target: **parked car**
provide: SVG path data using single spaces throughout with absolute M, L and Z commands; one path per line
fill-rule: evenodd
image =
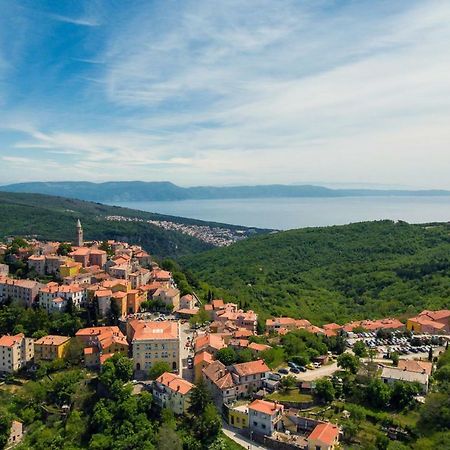
M 299 366 L 298 369 L 302 372 L 306 372 L 307 371 L 306 367 L 302 366 Z
M 300 373 L 300 369 L 297 367 L 291 367 L 290 371 L 293 373 L 298 374 Z
M 271 380 L 276 381 L 280 381 L 282 377 L 279 373 L 269 373 L 268 378 Z
M 287 363 L 290 368 L 296 368 L 298 367 L 297 364 L 291 361 L 290 361 Z
M 285 374 L 283 375 L 289 374 L 289 370 L 286 368 L 280 368 L 278 371 L 279 374 Z

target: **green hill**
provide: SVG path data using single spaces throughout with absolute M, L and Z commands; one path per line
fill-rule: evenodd
M 213 288 L 216 295 L 221 295 L 228 299 L 235 298 L 251 306 L 264 317 L 273 314 L 307 318 L 317 323 L 337 321 L 341 323 L 350 319 L 408 314 L 427 308 L 449 307 L 450 301 L 450 225 L 438 224 L 432 226 L 412 225 L 402 222 L 380 221 L 329 227 L 294 230 L 261 236 L 235 244 L 227 248 L 217 249 L 180 260 L 182 265 L 208 284 L 205 288 Z
M 11 235 L 34 236 L 40 239 L 49 240 L 73 240 L 75 235 L 75 224 L 78 217 L 83 223 L 85 239 L 117 239 L 141 245 L 154 255 L 165 257 L 177 257 L 203 251 L 213 247 L 200 240 L 175 231 L 168 231 L 147 223 L 137 222 L 119 222 L 106 220 L 107 215 L 117 215 L 142 219 L 163 220 L 168 220 L 179 223 L 191 224 L 214 225 L 209 223 L 198 221 L 167 216 L 77 200 L 36 194 L 21 194 L 0 192 L 0 238 Z

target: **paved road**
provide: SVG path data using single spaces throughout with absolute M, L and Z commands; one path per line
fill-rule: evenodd
M 189 323 L 180 324 L 180 348 L 181 370 L 180 374 L 183 378 L 187 380 L 192 382 L 194 378 L 194 373 L 193 369 L 188 369 L 187 364 L 187 360 L 188 356 L 193 356 L 193 352 L 191 351 L 190 347 L 186 348 L 186 343 L 188 342 L 188 338 L 192 340 L 192 334 L 193 334 L 190 330 Z
M 223 423 L 223 427 L 222 429 L 225 435 L 227 436 L 235 442 L 240 445 L 245 449 L 254 450 L 268 450 L 268 447 L 263 446 L 254 442 L 247 438 L 239 434 L 238 434 L 236 430 L 225 423 Z

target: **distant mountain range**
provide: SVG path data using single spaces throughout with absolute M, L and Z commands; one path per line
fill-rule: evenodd
M 352 197 L 395 196 L 399 197 L 414 196 L 450 196 L 450 191 L 442 190 L 387 190 L 365 189 L 332 189 L 320 186 L 310 185 L 267 185 L 224 187 L 203 186 L 186 188 L 178 186 L 170 182 L 156 182 L 126 181 L 98 183 L 71 181 L 66 182 L 34 182 L 13 184 L 0 186 L 0 191 L 27 193 L 35 193 L 60 196 L 90 201 L 105 202 L 150 201 L 167 201 L 201 199 L 233 199 L 256 198 L 307 197 Z

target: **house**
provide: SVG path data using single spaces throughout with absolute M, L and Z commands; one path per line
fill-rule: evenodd
M 193 309 L 197 307 L 197 299 L 191 294 L 186 294 L 180 298 L 179 308 L 182 309 Z
M 81 329 L 77 331 L 76 336 L 77 340 L 82 344 L 84 357 L 85 366 L 91 368 L 98 369 L 101 365 L 102 361 L 106 359 L 103 355 L 112 355 L 116 353 L 128 354 L 129 345 L 124 335 L 117 326 L 109 326 L 107 327 L 93 327 Z
M 431 375 L 433 366 L 431 362 L 427 361 L 413 360 L 400 359 L 397 366 L 399 369 L 406 370 L 412 372 L 425 373 Z
M 8 439 L 5 448 L 8 449 L 12 448 L 22 441 L 23 437 L 23 426 L 22 422 L 16 420 L 12 420 L 11 427 Z
M 211 354 L 215 355 L 218 351 L 227 346 L 224 341 L 224 340 L 220 335 L 216 334 L 206 334 L 197 337 L 194 343 L 195 353 L 202 351 L 206 351 Z
M 215 404 L 220 408 L 225 404 L 229 404 L 239 398 L 247 397 L 253 392 L 255 392 L 262 388 L 264 381 L 268 378 L 269 369 L 267 365 L 261 360 L 238 364 L 227 367 L 219 361 L 213 361 L 207 367 L 202 370 L 203 377 L 212 394 Z
M 267 350 L 271 349 L 272 347 L 268 345 L 264 344 L 256 343 L 257 342 L 253 342 L 248 345 L 248 349 L 252 350 L 255 354 L 258 354 Z
M 164 304 L 165 306 L 177 311 L 180 307 L 180 290 L 173 288 L 160 288 L 155 291 L 152 297 L 153 300 L 158 300 Z
M 419 333 L 439 334 L 446 333 L 450 332 L 450 310 L 445 310 L 433 311 L 423 310 L 418 316 L 411 318 L 407 320 L 407 329 L 414 332 Z
M 36 274 L 40 276 L 44 276 L 45 274 L 45 263 L 46 259 L 44 255 L 31 255 L 28 259 L 27 263 L 28 265 L 29 270 L 33 270 Z
M 225 365 L 219 361 L 212 361 L 209 365 L 202 370 L 204 380 L 211 393 L 214 403 L 220 410 L 223 405 L 233 403 L 238 397 L 238 387 L 231 373 L 227 369 Z
M 160 361 L 167 362 L 174 371 L 180 370 L 180 342 L 179 323 L 172 321 L 148 321 L 135 319 L 127 322 L 127 336 L 132 346 L 133 363 L 134 369 L 138 374 L 143 375 L 152 367 L 154 363 Z
M 428 392 L 429 380 L 429 376 L 425 370 L 422 372 L 410 371 L 405 368 L 393 367 L 383 367 L 381 375 L 381 379 L 388 384 L 393 384 L 398 381 L 409 383 L 417 383 L 421 387 L 421 392 L 425 394 Z
M 34 357 L 34 347 L 32 338 L 28 338 L 22 333 L 13 336 L 5 335 L 0 338 L 0 372 L 13 373 L 25 367 Z
M 44 360 L 45 361 L 52 361 L 55 359 L 59 359 L 64 358 L 71 339 L 67 336 L 52 335 L 48 335 L 34 341 L 34 361 L 37 362 Z
M 239 394 L 240 396 L 250 394 L 248 393 L 254 392 L 262 388 L 264 380 L 268 378 L 270 369 L 262 359 L 245 363 L 235 364 L 230 367 L 230 370 L 236 378 L 236 384 L 240 385 Z
M 95 291 L 94 296 L 97 302 L 99 316 L 103 318 L 107 316 L 111 309 L 111 301 L 113 294 L 110 289 L 100 289 Z
M 283 414 L 284 406 L 276 402 L 272 402 L 258 399 L 253 401 L 248 407 L 249 415 L 249 428 L 251 432 L 264 435 L 270 436 L 281 427 L 281 421 Z
M 152 391 L 155 402 L 162 408 L 166 408 L 172 410 L 175 414 L 180 415 L 186 413 L 188 410 L 190 393 L 195 386 L 190 382 L 175 374 L 169 372 L 165 372 L 154 381 Z
M 339 439 L 340 429 L 335 425 L 327 422 L 317 424 L 307 439 L 308 443 L 308 450 L 334 450 L 339 443 Z
M 239 405 L 233 406 L 228 409 L 228 423 L 232 426 L 241 429 L 247 429 L 249 425 L 248 422 L 249 415 L 248 404 Z
M 80 271 L 82 267 L 82 264 L 71 260 L 66 260 L 64 263 L 59 266 L 59 270 L 60 278 L 63 279 L 67 277 L 73 277 L 79 274 Z
M 198 353 L 194 356 L 194 379 L 197 384 L 202 378 L 202 373 L 203 369 L 209 366 L 213 360 L 213 355 L 205 350 Z
M 296 319 L 288 317 L 278 317 L 280 318 L 266 319 L 266 330 L 268 333 L 272 332 L 282 334 L 286 333 L 287 331 L 291 331 L 297 329 L 305 328 L 312 325 L 309 321 L 305 319 Z

